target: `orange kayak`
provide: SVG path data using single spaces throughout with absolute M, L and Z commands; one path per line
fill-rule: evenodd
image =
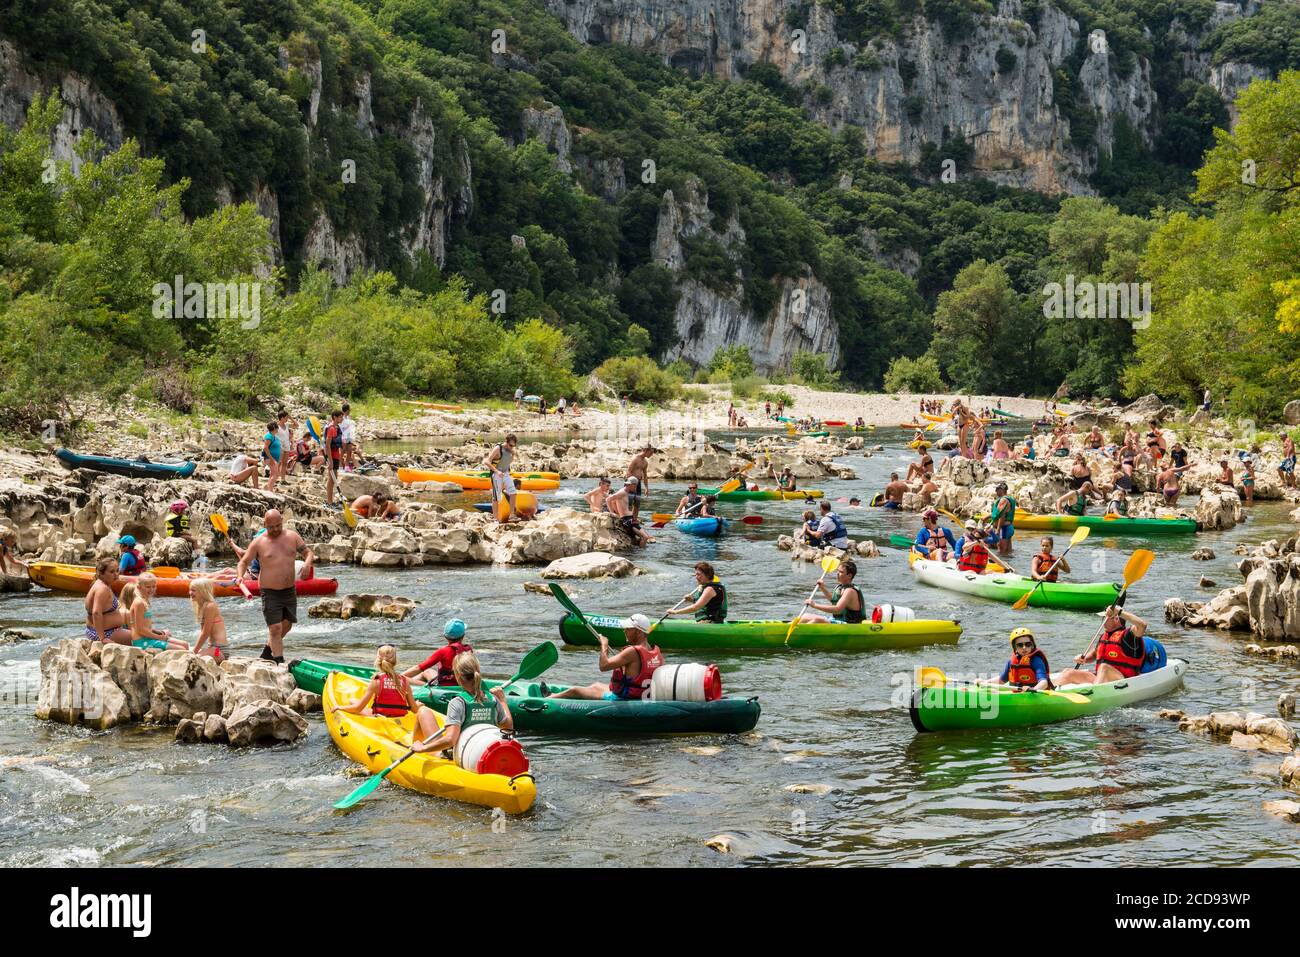
M 95 577 L 94 567 L 47 562 L 35 562 L 30 565 L 29 575 L 32 581 L 48 589 L 84 594 L 88 592 Z M 183 572 L 177 577 L 159 577 L 157 594 L 161 597 L 188 598 L 190 581 L 204 577 L 201 573 Z M 337 592 L 338 583 L 336 578 L 315 578 L 295 581 L 295 590 L 300 595 L 328 595 Z M 231 597 L 243 595 L 238 586 L 231 581 L 222 582 L 214 578 L 214 596 L 219 597 Z M 120 576 L 113 590 L 118 593 L 124 584 L 137 581 L 137 576 Z M 252 596 L 260 595 L 260 586 L 256 580 L 246 580 L 245 584 Z
M 398 468 L 398 481 L 405 484 L 423 481 L 451 482 L 466 490 L 485 491 L 491 490 L 491 480 L 488 473 L 445 472 L 411 468 Z M 554 491 L 560 487 L 557 473 L 531 473 L 511 472 L 517 489 L 538 492 Z

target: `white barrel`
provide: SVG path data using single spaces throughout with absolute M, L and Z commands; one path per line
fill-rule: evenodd
M 915 613 L 912 609 L 902 606 L 898 606 L 891 604 L 884 604 L 875 606 L 871 620 L 875 623 L 910 622 L 915 620 Z
M 493 724 L 476 724 L 461 732 L 454 750 L 455 761 L 463 769 L 479 773 L 482 760 L 492 745 L 504 740 L 503 732 Z
M 716 665 L 703 665 L 696 662 L 676 665 L 665 665 L 655 669 L 647 696 L 650 700 L 666 701 L 671 700 L 701 702 L 715 700 L 721 696 L 721 681 Z

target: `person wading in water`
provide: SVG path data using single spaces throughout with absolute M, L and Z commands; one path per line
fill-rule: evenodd
M 257 578 L 260 589 L 264 620 L 268 630 L 268 642 L 262 651 L 261 658 L 283 663 L 283 640 L 297 620 L 297 595 L 295 585 L 295 560 L 300 553 L 305 557 L 299 577 L 304 580 L 314 578 L 314 555 L 298 533 L 284 528 L 283 516 L 274 508 L 264 515 L 265 534 L 256 536 L 245 551 L 236 570 L 236 580 L 243 580 L 252 561 L 260 562 Z

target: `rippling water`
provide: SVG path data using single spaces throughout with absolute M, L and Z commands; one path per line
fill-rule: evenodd
M 266 749 L 174 744 L 168 731 L 132 727 L 99 733 L 33 719 L 40 650 L 79 625 L 82 599 L 38 594 L 0 597 L 0 625 L 34 630 L 43 640 L 0 648 L 0 862 L 7 865 L 440 863 L 450 861 L 544 864 L 688 864 L 781 863 L 993 865 L 1019 863 L 1202 865 L 1299 862 L 1295 827 L 1260 812 L 1261 801 L 1287 796 L 1275 773 L 1279 761 L 1185 734 L 1154 716 L 1159 708 L 1273 710 L 1277 692 L 1300 685 L 1298 666 L 1240 657 L 1243 638 L 1164 626 L 1161 609 L 1165 597 L 1209 598 L 1216 590 L 1196 587 L 1203 573 L 1225 586 L 1240 581 L 1231 547 L 1292 529 L 1282 505 L 1261 503 L 1247 524 L 1229 532 L 1158 540 L 1092 538 L 1070 555 L 1078 578 L 1118 578 L 1130 549 L 1149 543 L 1159 557 L 1127 606 L 1148 619 L 1171 653 L 1191 661 L 1185 689 L 1161 700 L 1087 719 L 1036 729 L 917 735 L 900 704 L 913 668 L 930 663 L 950 672 L 988 672 L 1004 663 L 1009 628 L 1028 623 L 1058 666 L 1085 647 L 1098 623 L 1095 615 L 1030 608 L 1027 612 L 914 584 L 900 551 L 858 563 L 867 600 L 904 603 L 927 617 L 957 617 L 967 629 L 960 644 L 912 652 L 729 654 L 718 659 L 728 693 L 760 695 L 764 713 L 755 732 L 737 737 L 706 735 L 617 740 L 533 736 L 524 742 L 537 773 L 539 799 L 533 811 L 494 832 L 489 810 L 446 802 L 387 786 L 357 809 L 339 814 L 329 805 L 356 785 L 317 714 L 305 742 Z M 303 621 L 289 636 L 288 654 L 366 661 L 380 640 L 395 640 L 406 664 L 439 644 L 442 620 L 462 616 L 489 673 L 505 674 L 540 640 L 555 639 L 560 609 L 550 597 L 522 592 L 539 568 L 427 568 L 396 572 L 337 567 L 345 592 L 384 591 L 416 597 L 422 604 L 406 623 Z M 732 617 L 789 617 L 808 593 L 816 573 L 774 549 L 775 537 L 797 524 L 801 503 L 724 505 L 725 515 L 762 514 L 762 527 L 741 526 L 722 541 L 692 539 L 667 528 L 637 561 L 647 574 L 622 581 L 575 583 L 570 593 L 586 611 L 659 614 L 690 586 L 690 563 L 704 558 L 718 565 L 730 588 Z M 823 484 L 831 497 L 867 496 L 910 457 L 898 432 L 880 432 L 889 447 L 871 458 L 845 456 L 861 479 Z M 226 600 L 222 605 L 237 650 L 255 655 L 264 641 L 258 604 Z M 885 538 L 917 528 L 917 516 L 843 508 L 853 536 Z M 595 649 L 564 649 L 547 678 L 567 683 L 596 680 Z M 163 599 L 155 609 L 161 624 L 191 638 L 188 603 Z M 661 511 L 681 493 L 679 484 L 657 488 L 650 505 Z M 734 837 L 733 855 L 720 855 L 703 844 L 722 832 Z M 1189 551 L 1204 544 L 1218 553 L 1211 562 L 1189 562 Z M 1025 562 L 1038 535 L 1020 533 L 1019 562 Z M 565 481 L 561 502 L 595 483 Z

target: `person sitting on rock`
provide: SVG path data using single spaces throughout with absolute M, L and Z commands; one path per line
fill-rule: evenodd
M 575 686 L 550 696 L 557 699 L 571 698 L 589 700 L 640 700 L 650 687 L 654 671 L 665 663 L 660 647 L 650 645 L 648 639 L 651 623 L 644 614 L 635 614 L 619 623 L 623 629 L 626 647 L 614 654 L 610 653 L 609 639 L 603 634 L 598 633 L 599 645 L 598 667 L 601 672 L 612 672 L 610 683 L 596 682 L 586 686 Z
M 836 572 L 838 586 L 835 592 L 831 592 L 824 580 L 818 580 L 818 589 L 829 600 L 831 604 L 809 601 L 807 607 L 812 610 L 801 615 L 800 623 L 815 623 L 854 624 L 863 622 L 866 618 L 865 601 L 860 590 L 854 583 L 857 572 L 856 562 L 847 558 L 839 566 Z
M 92 641 L 131 644 L 130 630 L 126 627 L 126 616 L 113 586 L 119 583 L 118 564 L 111 558 L 101 558 L 96 565 L 96 574 L 83 603 L 86 615 L 85 637 Z M 130 544 L 135 545 L 133 537 Z
M 1106 683 L 1134 677 L 1140 673 L 1145 663 L 1147 651 L 1144 640 L 1147 624 L 1143 619 L 1116 606 L 1111 606 L 1101 614 L 1104 619 L 1100 638 L 1086 654 L 1078 656 L 1074 661 L 1079 665 L 1095 661 L 1095 671 L 1086 671 L 1076 668 L 1067 669 L 1058 677 L 1058 686 Z
M 360 698 L 348 705 L 338 705 L 337 710 L 353 714 L 399 718 L 413 712 L 416 719 L 416 738 L 424 740 L 435 739 L 441 733 L 435 711 L 413 699 L 409 678 L 397 672 L 397 649 L 392 644 L 382 644 L 376 651 L 374 675 Z M 419 750 L 419 742 L 413 746 Z
M 592 513 L 608 512 L 607 501 L 610 492 L 610 480 L 606 477 L 601 477 L 598 482 L 598 486 L 584 494 L 583 498 L 588 504 Z
M 606 505 L 609 511 L 615 518 L 617 526 L 632 539 L 634 544 L 643 547 L 653 540 L 634 516 L 632 503 L 638 483 L 636 477 L 628 476 L 623 487 L 606 498 Z
M 188 503 L 183 499 L 172 503 L 169 510 L 170 514 L 165 521 L 167 537 L 179 538 L 187 542 L 197 552 L 197 542 L 189 530 L 190 520 L 188 513 Z
M 378 491 L 372 494 L 362 495 L 353 500 L 350 507 L 355 514 L 362 517 L 379 521 L 390 521 L 400 519 L 400 513 L 396 501 L 390 499 L 384 491 Z
M 1226 458 L 1219 462 L 1220 468 L 1220 472 L 1215 480 L 1216 484 L 1226 486 L 1236 492 L 1236 484 L 1235 475 Z
M 127 610 L 127 622 L 131 635 L 131 643 L 136 647 L 152 650 L 189 650 L 188 642 L 172 637 L 169 629 L 155 629 L 151 604 L 157 590 L 157 577 L 147 572 L 139 576 L 135 584 L 129 583 L 122 588 L 122 604 Z
M 13 529 L 7 529 L 0 536 L 0 575 L 8 575 L 15 574 L 21 576 L 27 576 L 29 567 L 27 563 L 18 558 L 17 534 Z M 15 572 L 10 571 L 10 565 L 14 566 Z
M 441 686 L 449 686 L 457 684 L 453 667 L 456 656 L 474 650 L 464 639 L 467 629 L 466 623 L 457 617 L 445 622 L 443 633 L 447 641 L 445 646 L 436 650 L 419 665 L 407 669 L 403 675 L 418 684 L 431 684 Z
M 816 536 L 818 521 L 816 514 L 811 510 L 804 510 L 802 517 L 802 523 L 795 534 L 796 540 L 808 545 L 817 546 L 819 543 Z

